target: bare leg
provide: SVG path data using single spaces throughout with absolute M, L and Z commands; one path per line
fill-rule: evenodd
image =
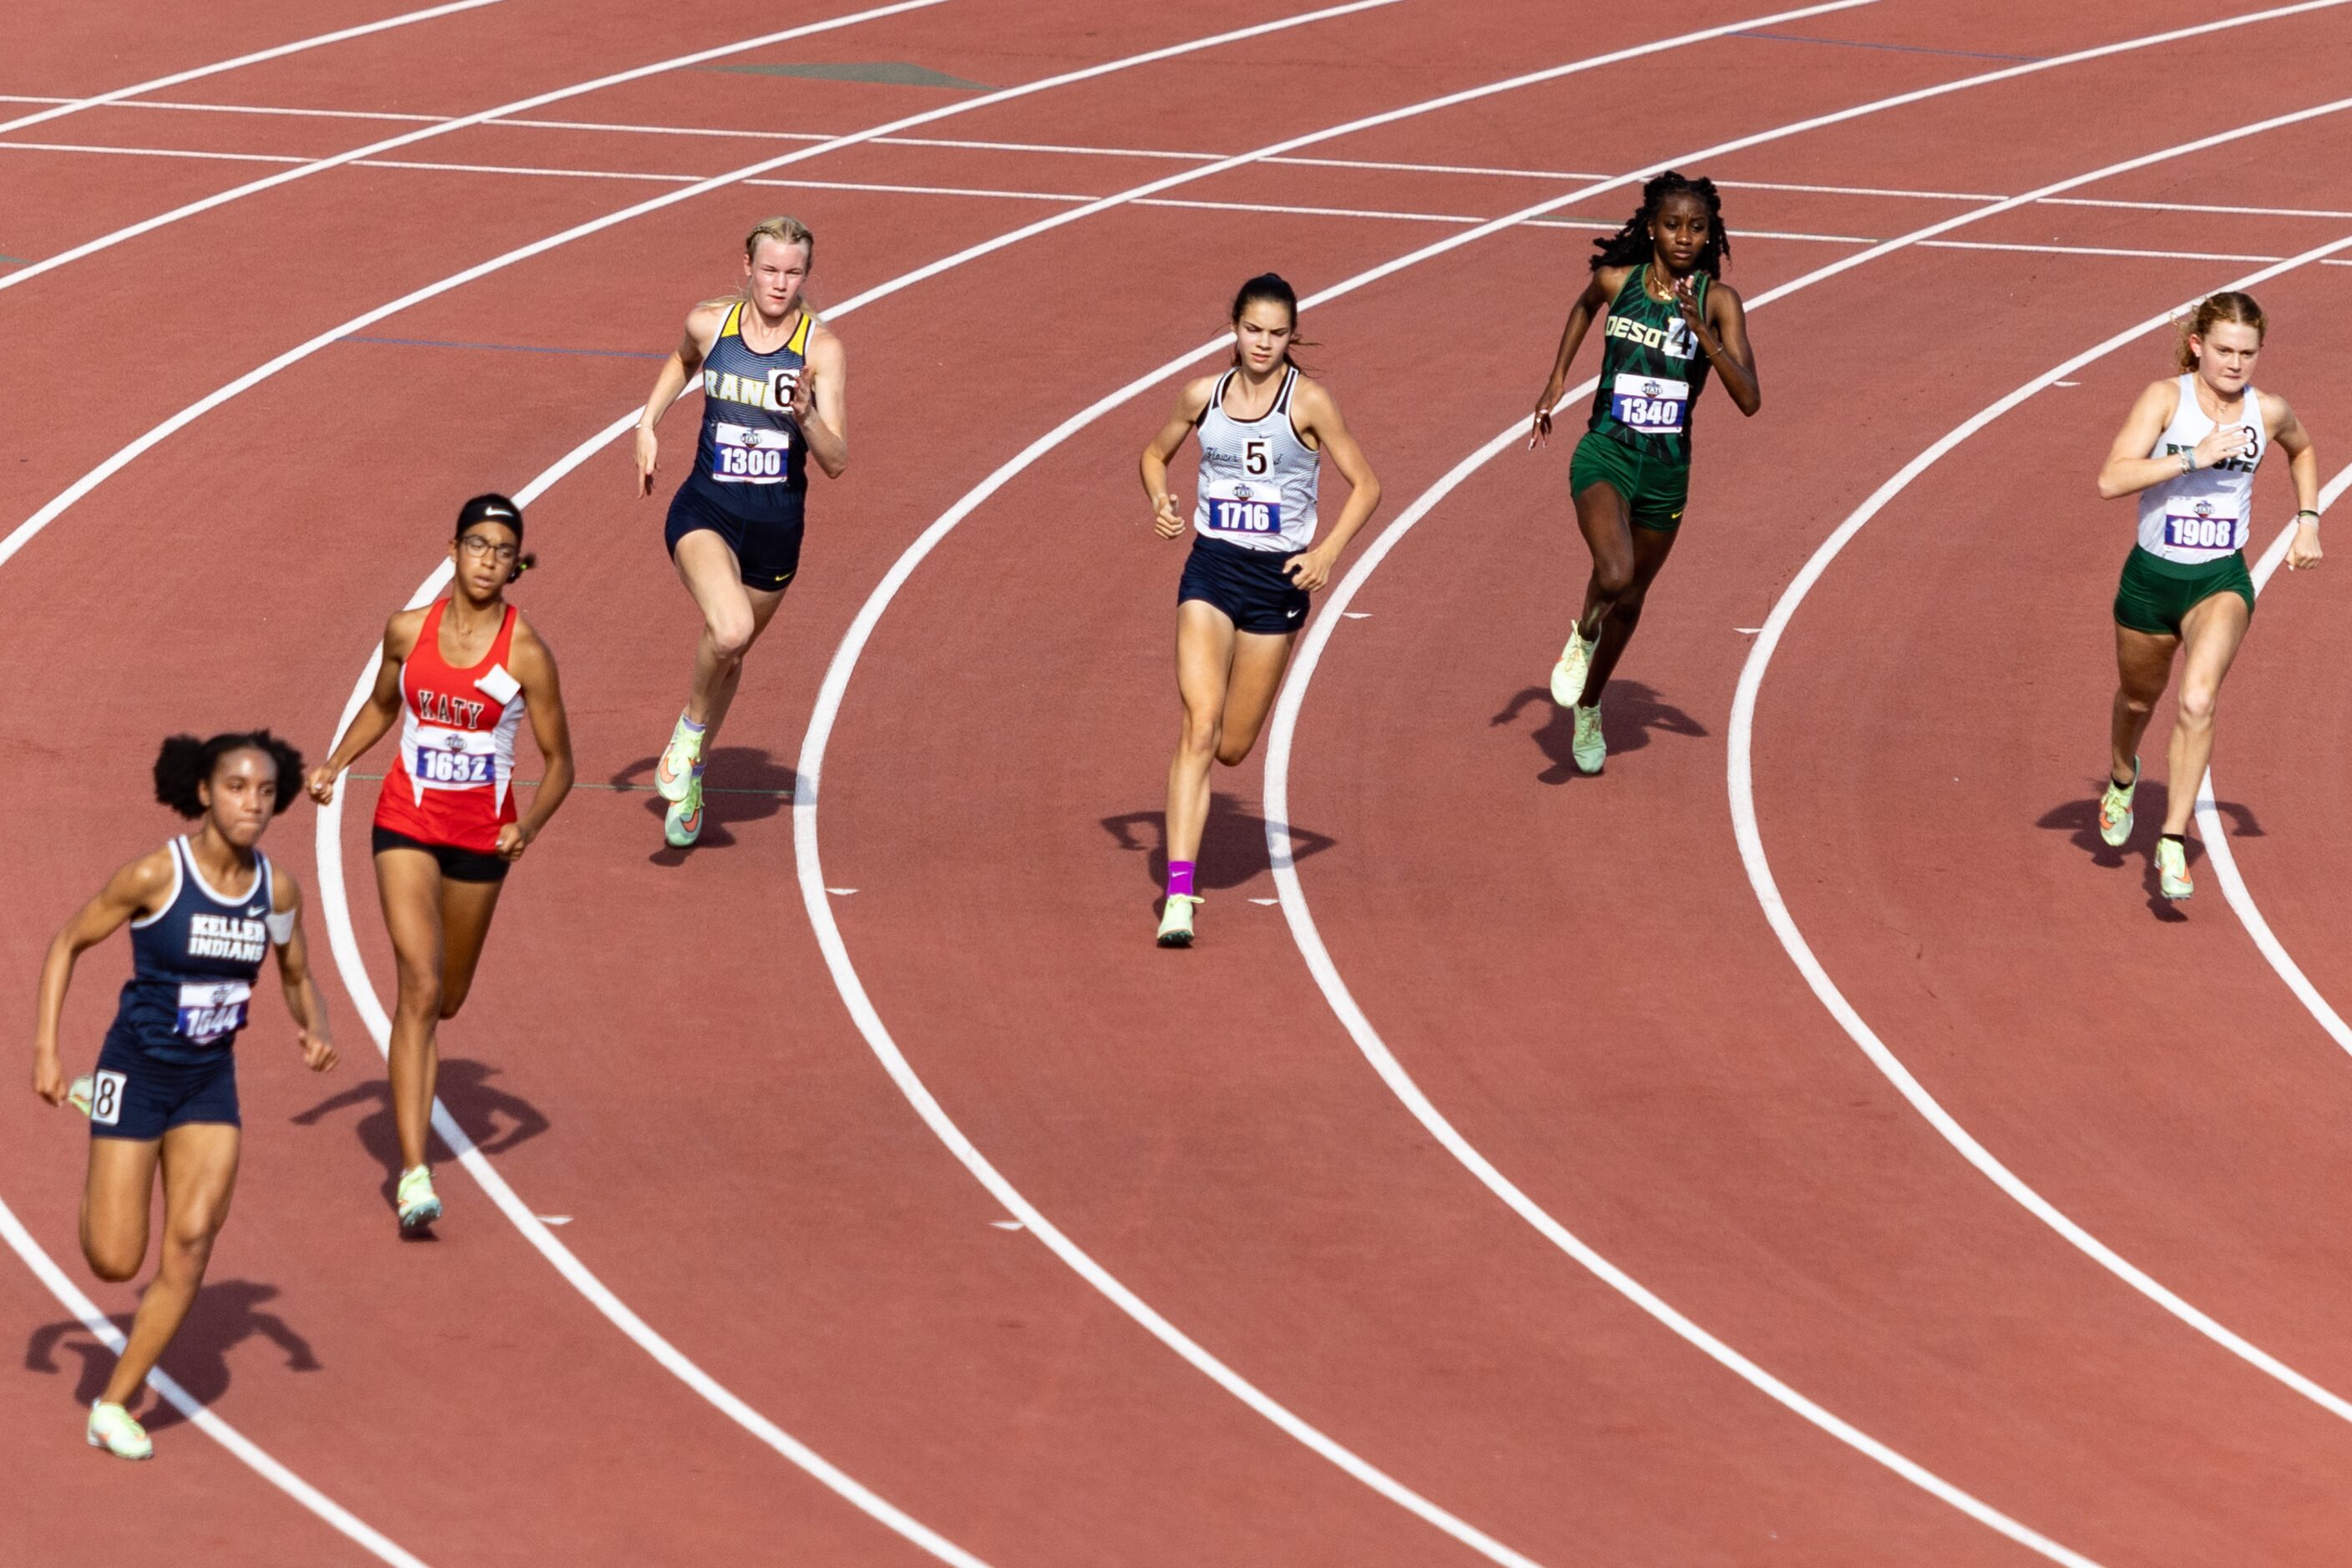
M 1635 527 L 1630 529 L 1632 568 L 1629 580 L 1614 595 L 1600 625 L 1598 642 L 1591 657 L 1580 702 L 1586 706 L 1596 706 L 1639 622 L 1647 589 L 1665 563 L 1680 530 L 1664 531 Z
M 478 882 L 442 879 L 440 892 L 444 952 L 439 1018 L 454 1018 L 467 997 L 503 884 L 496 881 Z
M 96 1277 L 112 1283 L 132 1279 L 143 1262 L 147 1244 L 152 1183 L 160 1154 L 161 1142 L 91 1137 L 79 1221 L 80 1240 L 86 1260 Z
M 2177 836 L 2184 834 L 2210 759 L 2219 689 L 2250 623 L 2251 610 L 2236 593 L 2221 592 L 2199 602 L 2183 618 L 2184 659 L 2168 758 L 2168 795 L 2164 834 Z
M 2117 625 L 2116 630 L 2119 680 L 2111 710 L 2110 782 L 2136 783 L 2136 760 L 2156 701 L 2168 681 L 2174 655 L 2180 639 L 2167 634 L 2153 634 Z
M 1628 504 L 1613 486 L 1604 483 L 1591 484 L 1573 497 L 1577 518 L 1592 559 L 1592 568 L 1578 625 L 1578 635 L 1588 642 L 1597 639 L 1619 596 L 1632 585 L 1634 569 L 1633 532 Z M 1587 689 L 1597 689 L 1588 675 Z
M 675 551 L 677 570 L 704 616 L 684 716 L 704 727 L 703 754 L 708 757 L 716 732 L 730 705 L 739 679 L 743 658 L 774 616 L 784 594 L 750 589 L 741 581 L 739 559 L 719 534 L 705 528 L 685 535 Z
M 1196 860 L 1209 807 L 1211 767 L 1222 746 L 1228 679 L 1234 666 L 1237 634 L 1229 616 L 1203 601 L 1187 600 L 1179 605 L 1177 637 L 1177 673 L 1184 712 L 1178 746 L 1170 770 L 1165 832 L 1168 858 L 1172 861 Z
M 1278 690 L 1297 635 L 1236 632 L 1225 693 L 1221 739 L 1215 752 L 1216 762 L 1229 767 L 1237 765 L 1249 756 Z
M 108 1403 L 125 1404 L 133 1397 L 180 1327 L 203 1280 L 214 1242 L 227 1216 L 238 1164 L 241 1130 L 232 1124 L 189 1123 L 169 1129 L 160 1142 L 165 1202 L 165 1229 L 160 1250 L 158 1273 L 142 1296 L 125 1349 L 100 1398 Z
M 444 941 L 441 874 L 436 858 L 421 849 L 398 848 L 381 851 L 375 857 L 381 903 L 396 956 L 397 993 L 388 1054 L 391 1092 L 404 1172 L 425 1163 L 437 1068 L 436 1025 L 443 1013 Z

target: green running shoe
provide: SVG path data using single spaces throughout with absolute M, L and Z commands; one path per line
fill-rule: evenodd
M 703 788 L 700 767 L 690 770 L 685 795 L 667 808 L 665 819 L 665 840 L 670 847 L 682 849 L 693 846 L 697 842 L 703 825 Z
M 1551 674 L 1549 688 L 1555 702 L 1561 708 L 1575 708 L 1584 688 L 1590 658 L 1595 644 L 1581 638 L 1580 629 L 1572 629 L 1570 637 Z
M 2099 805 L 2099 829 L 2102 841 L 2111 847 L 2121 847 L 2128 838 L 2133 824 L 2132 798 L 2139 777 L 2139 760 L 2135 756 L 2132 780 L 2128 785 L 2117 786 L 2110 776 Z
M 443 1206 L 435 1191 L 428 1166 L 419 1165 L 403 1173 L 398 1184 L 396 1197 L 399 1224 L 404 1232 L 415 1230 L 430 1225 L 442 1215 Z
M 153 1447 L 141 1424 L 131 1417 L 122 1405 L 99 1401 L 93 1403 L 85 1431 L 89 1447 L 103 1448 L 118 1458 L 130 1460 L 145 1460 L 152 1457 Z
M 1570 749 L 1572 761 L 1580 773 L 1589 776 L 1598 774 L 1602 771 L 1607 750 L 1601 726 L 1600 707 L 1597 703 L 1588 707 L 1580 706 L 1574 709 L 1574 731 Z
M 2193 883 L 2186 866 L 2185 843 L 2180 839 L 2167 836 L 2158 837 L 2156 851 L 2156 861 L 2159 876 L 2159 890 L 2167 900 L 2185 900 L 2193 894 Z
M 1204 900 L 1197 895 L 1171 895 L 1166 898 L 1156 940 L 1158 946 L 1164 948 L 1190 948 L 1194 939 L 1194 909 Z
M 701 729 L 688 730 L 683 714 L 657 762 L 654 781 L 656 792 L 666 802 L 679 803 L 687 798 L 700 755 L 705 731 Z

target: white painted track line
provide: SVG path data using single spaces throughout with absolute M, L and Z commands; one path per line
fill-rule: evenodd
M 845 28 L 860 23 L 931 7 L 948 0 L 894 0 L 893 4 L 755 37 L 732 44 L 675 58 L 522 99 L 478 113 L 441 121 L 426 127 L 317 160 L 182 205 L 0 274 L 0 290 L 15 288 L 79 259 L 233 202 L 373 156 L 512 114 L 780 42 Z
M 1752 741 L 1756 702 L 1773 652 L 1807 593 L 1849 541 L 1921 473 L 1998 417 L 2053 384 L 2128 343 L 2164 329 L 2190 300 L 2126 329 L 2042 374 L 1976 414 L 1912 460 L 1843 521 L 1818 549 L 1777 601 L 1745 664 L 1736 690 L 1728 737 L 1727 783 L 1736 837 L 1752 888 L 1773 931 L 1818 998 L 1877 1068 L 1949 1144 L 2004 1193 L 2086 1256 L 2200 1334 L 2342 1419 L 2352 1420 L 2352 1404 L 2211 1319 L 2093 1236 L 2004 1165 L 1932 1097 L 1843 996 L 1806 942 L 1781 898 L 1763 847 L 1753 799 Z M 2219 287 L 2241 290 L 2352 247 L 2347 236 Z
M 354 26 L 155 79 L 88 98 L 62 100 L 46 109 L 0 123 L 0 136 L 104 105 L 116 104 L 171 87 L 341 42 L 497 4 L 503 0 L 454 0 L 448 3 L 373 22 Z

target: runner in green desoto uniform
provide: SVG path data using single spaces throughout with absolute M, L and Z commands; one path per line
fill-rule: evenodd
M 1570 364 L 1596 317 L 1604 317 L 1602 363 L 1589 428 L 1574 449 L 1570 478 L 1572 499 L 1593 563 L 1581 615 L 1551 675 L 1550 692 L 1574 717 L 1573 762 L 1581 773 L 1599 773 L 1607 753 L 1599 713 L 1601 692 L 1639 620 L 1643 596 L 1673 548 L 1687 496 L 1693 406 L 1712 367 L 1742 413 L 1752 416 L 1760 407 L 1760 392 L 1739 295 L 1717 279 L 1729 247 L 1713 182 L 1669 172 L 1646 182 L 1642 208 L 1613 236 L 1595 243 L 1591 280 L 1570 310 L 1549 380 L 1537 405 L 1530 446 L 1541 446 L 1551 432 L 1551 410 L 1563 395 Z

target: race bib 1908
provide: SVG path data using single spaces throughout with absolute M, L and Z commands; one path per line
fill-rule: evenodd
M 245 1026 L 251 986 L 239 981 L 207 984 L 186 984 L 179 988 L 175 1033 L 194 1044 L 206 1045 L 236 1033 Z
M 1689 398 L 1689 383 L 1680 380 L 1621 374 L 1613 379 L 1611 395 L 1611 416 L 1621 424 L 1637 432 L 1647 434 L 1680 434 L 1684 427 L 1684 412 Z
M 2210 498 L 2193 500 L 2175 500 L 2168 503 L 2165 519 L 2165 542 L 2175 548 L 2220 551 L 2232 551 L 2240 548 L 2239 520 L 2233 510 L 2217 506 Z

